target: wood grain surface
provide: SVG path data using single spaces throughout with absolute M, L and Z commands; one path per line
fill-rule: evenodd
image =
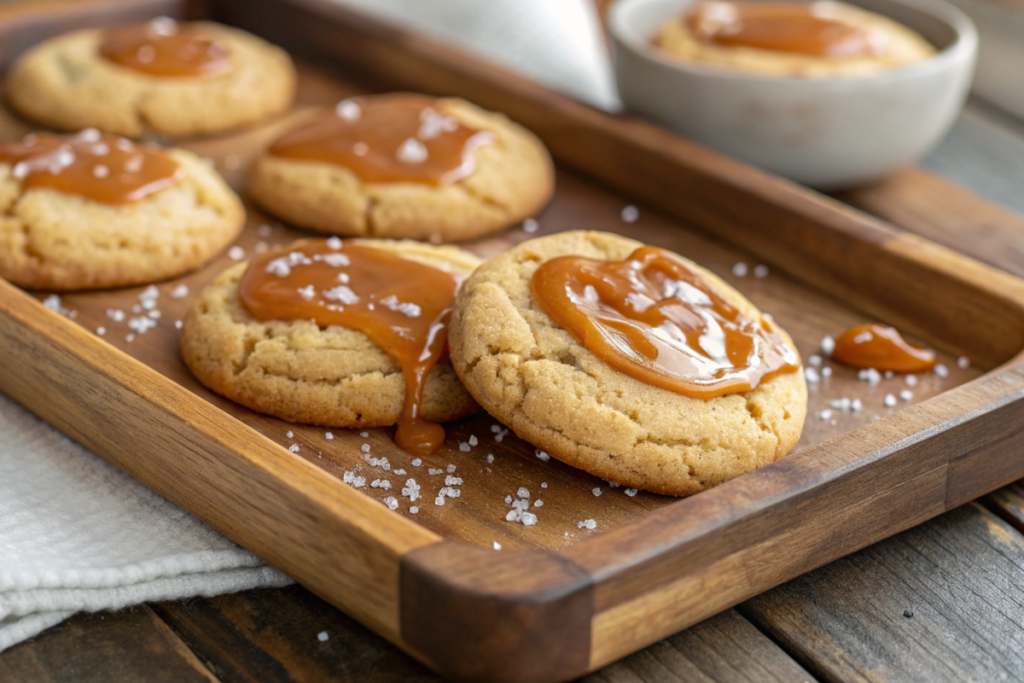
M 527 445 L 509 439 L 486 446 L 499 457 L 493 467 L 481 461 L 484 449 L 466 454 L 456 444 L 472 435 L 487 437 L 493 422 L 481 417 L 458 424 L 436 465 L 479 473 L 458 505 L 424 512 L 415 525 L 396 521 L 379 506 L 361 506 L 358 493 L 343 493 L 338 507 L 317 496 L 281 500 L 283 511 L 309 501 L 367 532 L 363 542 L 375 545 L 395 532 L 389 550 L 366 564 L 381 590 L 374 596 L 352 595 L 352 585 L 332 585 L 329 575 L 302 579 L 396 641 L 396 554 L 436 542 L 434 534 L 484 545 L 500 537 L 508 548 L 558 549 L 603 584 L 596 603 L 607 610 L 596 620 L 590 666 L 598 666 L 763 588 L 924 519 L 1021 473 L 1019 464 L 1002 456 L 1018 447 L 1020 373 L 1002 371 L 921 405 L 888 412 L 879 405 L 882 395 L 905 388 L 896 378 L 862 395 L 874 412 L 811 420 L 798 456 L 680 506 L 653 495 L 629 499 L 610 488 L 600 500 L 589 491 L 595 482 L 555 463 L 540 465 Z M 852 322 L 875 318 L 893 322 L 943 350 L 953 375 L 944 384 L 931 377 L 914 389 L 913 403 L 934 396 L 1012 357 L 1024 344 L 1021 282 L 808 192 L 723 159 L 639 122 L 614 121 L 517 81 L 495 89 L 495 71 L 478 67 L 451 71 L 452 59 L 429 45 L 404 39 L 369 50 L 397 85 L 416 79 L 427 90 L 463 91 L 479 85 L 479 101 L 514 114 L 538 130 L 562 161 L 620 189 L 622 196 L 563 170 L 557 200 L 541 218 L 542 233 L 580 226 L 618 231 L 680 251 L 719 271 L 792 331 L 807 356 L 822 336 Z M 131 339 L 106 316 L 107 308 L 132 309 L 139 290 L 64 297 L 77 323 L 92 331 L 104 326 L 104 339 L 197 395 L 155 396 L 130 379 L 149 376 L 127 361 L 108 386 L 98 374 L 84 374 L 108 400 L 144 400 L 171 414 L 206 398 L 248 426 L 213 439 L 212 425 L 189 419 L 190 436 L 207 434 L 191 447 L 210 475 L 193 496 L 167 474 L 133 464 L 120 446 L 74 426 L 95 418 L 66 401 L 38 409 L 89 445 L 286 569 L 301 564 L 199 499 L 216 491 L 222 461 L 296 479 L 315 489 L 348 468 L 365 467 L 355 447 L 364 439 L 348 433 L 328 443 L 319 430 L 295 430 L 299 458 L 259 437 L 290 445 L 284 426 L 213 398 L 194 384 L 177 359 L 173 321 L 186 303 L 160 299 L 166 325 Z M 8 292 L 9 344 L 45 350 L 48 334 L 30 321 L 60 330 L 60 343 L 77 347 L 64 371 L 75 372 L 98 346 L 66 323 L 31 314 L 20 296 Z M 283 120 L 242 134 L 189 145 L 214 159 L 236 185 L 251 154 L 285 124 Z M 500 500 L 524 481 L 535 491 L 548 482 L 544 527 L 529 531 L 504 522 Z M 346 94 L 388 86 L 305 67 L 301 106 L 329 104 Z M 329 37 L 355 37 L 354 44 L 329 45 L 340 60 L 367 67 L 365 56 L 352 53 L 368 45 L 352 28 L 332 31 L 309 22 L 314 12 L 293 26 L 272 27 L 326 50 Z M 811 394 L 816 416 L 832 397 L 860 397 L 866 386 L 838 367 L 831 378 Z M 240 247 L 250 254 L 260 243 L 284 243 L 295 234 L 254 213 Z M 42 381 L 60 384 L 58 376 L 23 373 L 3 387 L 25 400 Z M 484 255 L 504 249 L 527 236 L 517 231 L 470 247 Z M 599 512 L 606 538 L 573 532 L 575 520 Z M 762 279 L 729 275 L 737 262 L 771 264 L 770 276 Z M 271 29 L 283 2 L 265 2 L 248 17 Z M 364 442 L 401 463 L 384 430 L 373 430 Z M 238 462 L 222 448 L 225 440 L 250 444 L 254 454 Z M 628 200 L 640 204 L 641 221 L 622 224 L 618 211 Z M 184 280 L 194 290 L 230 261 L 222 261 Z M 659 532 L 678 555 L 649 556 Z M 25 131 L 23 124 L 9 117 L 3 131 L 12 136 Z M 328 12 L 322 3 L 306 0 L 287 6 Z M 967 352 L 976 362 L 957 368 L 954 355 Z M 714 585 L 715 575 L 740 579 L 731 586 Z M 750 626 L 734 614 L 730 633 Z M 156 433 L 174 443 L 169 421 Z M 224 1 L 221 10 L 237 14 L 240 4 Z M 707 673 L 718 664 L 704 659 L 696 668 Z M 981 324 L 989 333 L 983 343 L 973 331 Z M 602 561 L 599 554 L 619 551 L 619 556 Z M 876 496 L 851 495 L 877 487 Z M 215 451 L 216 463 L 197 451 Z M 550 104 L 544 118 L 536 104 Z M 16 360 L 31 363 L 32 352 Z

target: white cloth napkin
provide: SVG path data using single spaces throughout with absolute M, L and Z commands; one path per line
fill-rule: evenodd
M 0 651 L 27 638 L 77 612 L 116 609 L 148 601 L 212 595 L 257 587 L 285 585 L 291 581 L 189 514 L 149 490 L 67 438 L 0 393 Z
M 161 498 L 68 439 L 0 394 L 0 652 L 80 611 L 117 609 L 148 601 L 212 595 L 258 587 L 286 585 L 290 580 L 179 508 Z M 606 50 L 591 0 L 337 0 L 460 46 L 598 106 L 614 109 L 618 107 Z

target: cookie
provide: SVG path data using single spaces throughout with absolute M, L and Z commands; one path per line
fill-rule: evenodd
M 151 132 L 177 137 L 214 133 L 259 121 L 287 109 L 295 91 L 295 71 L 286 52 L 244 31 L 208 22 L 178 24 L 168 19 L 159 19 L 142 26 L 107 30 L 85 29 L 54 37 L 29 50 L 11 68 L 6 85 L 10 103 L 25 117 L 50 127 L 73 131 L 92 126 L 104 131 L 135 138 Z M 175 69 L 161 69 L 161 56 L 182 54 L 194 56 L 198 52 L 218 59 L 186 60 Z M 134 32 L 145 31 L 156 43 L 144 44 Z M 192 47 L 173 42 L 184 36 L 198 40 Z
M 249 175 L 248 194 L 257 204 L 290 223 L 327 234 L 415 239 L 437 243 L 469 240 L 499 231 L 537 213 L 552 195 L 554 180 L 552 163 L 544 146 L 533 134 L 499 114 L 488 112 L 460 99 L 435 99 L 420 95 L 396 94 L 349 99 L 282 137 L 254 162 Z
M 209 389 L 251 409 L 292 422 L 335 427 L 375 427 L 395 425 L 401 417 L 406 391 L 401 364 L 362 332 L 338 326 L 320 327 L 311 320 L 282 321 L 278 320 L 258 321 L 240 299 L 240 287 L 248 264 L 238 264 L 226 270 L 198 296 L 183 325 L 181 342 L 183 358 L 196 377 Z M 460 382 L 447 359 L 439 361 L 428 373 L 420 406 L 423 419 L 442 423 L 480 410 Z M 410 241 L 354 240 L 345 243 L 368 246 L 398 254 L 400 258 L 459 275 L 469 274 L 479 262 L 475 256 L 454 247 L 437 247 Z M 308 241 L 289 246 L 289 253 L 299 253 Z
M 534 296 L 530 281 L 541 264 L 562 255 L 577 255 L 603 261 L 622 261 L 642 244 L 616 235 L 577 231 L 530 240 L 482 264 L 460 289 L 450 332 L 451 361 L 461 380 L 483 408 L 521 437 L 561 461 L 622 485 L 669 495 L 690 495 L 779 459 L 795 446 L 801 433 L 808 398 L 803 374 L 798 371 L 775 375 L 752 390 L 708 399 L 694 398 L 638 380 L 606 363 L 550 318 Z M 720 297 L 755 321 L 763 320 L 755 307 L 726 283 L 700 267 L 686 262 Z M 791 348 L 789 337 L 778 331 Z
M 245 213 L 240 200 L 211 166 L 192 153 L 177 149 L 157 150 L 90 130 L 75 136 L 30 135 L 24 142 L 0 146 L 0 276 L 24 288 L 67 291 L 140 285 L 174 277 L 205 264 L 235 240 L 244 225 Z

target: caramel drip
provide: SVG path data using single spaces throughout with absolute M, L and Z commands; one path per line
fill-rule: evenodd
M 243 304 L 257 320 L 312 320 L 320 327 L 338 326 L 360 331 L 395 359 L 402 368 L 406 387 L 404 403 L 395 438 L 396 443 L 405 450 L 419 454 L 430 454 L 442 444 L 445 435 L 442 426 L 421 418 L 421 405 L 426 379 L 431 370 L 447 351 L 448 327 L 457 290 L 463 278 L 401 257 L 393 252 L 331 239 L 304 242 L 293 249 L 280 249 L 255 256 L 240 284 L 240 297 Z
M 798 3 L 788 2 L 730 2 L 723 0 L 710 0 L 696 5 L 686 16 L 687 26 L 698 41 L 730 47 L 742 47 L 828 58 L 849 58 L 871 56 L 879 53 L 878 39 L 866 30 L 831 15 L 829 2 Z
M 183 77 L 206 76 L 224 73 L 232 68 L 227 46 L 209 37 L 204 37 L 201 31 L 187 24 L 181 25 L 169 18 L 159 18 L 145 24 L 110 29 L 104 33 L 98 52 L 106 59 L 121 66 L 153 76 Z
M 649 245 L 636 250 L 625 261 L 607 262 L 576 256 L 561 256 L 542 263 L 531 279 L 532 292 L 544 311 L 588 349 L 614 368 L 641 381 L 693 398 L 706 399 L 749 391 L 776 375 L 799 370 L 799 357 L 769 320 L 751 318 L 725 300 L 714 286 L 673 253 Z
M 850 328 L 837 337 L 831 357 L 835 361 L 857 368 L 873 368 L 877 370 L 904 373 L 914 373 L 930 370 L 935 366 L 937 358 L 934 350 L 915 347 L 906 342 L 895 328 L 874 324 L 865 324 Z
M 59 136 L 46 133 L 32 133 L 19 142 L 0 145 L 0 163 L 13 165 L 12 175 L 21 182 L 22 189 L 49 188 L 63 193 L 77 195 L 105 204 L 124 204 L 133 202 L 177 184 L 184 178 L 184 173 L 176 161 L 164 151 L 135 144 L 127 139 L 103 135 L 92 128 L 72 136 Z
M 475 166 L 473 151 L 478 147 L 493 141 L 493 134 L 468 128 L 457 119 L 441 112 L 433 98 L 409 93 L 345 99 L 332 111 L 313 123 L 287 133 L 272 144 L 268 152 L 276 157 L 333 164 L 348 168 L 366 183 L 412 182 L 438 187 L 448 185 L 471 174 Z

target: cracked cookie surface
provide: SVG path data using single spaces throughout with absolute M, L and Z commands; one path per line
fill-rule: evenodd
M 326 163 L 299 161 L 262 154 L 250 169 L 247 191 L 250 197 L 263 208 L 292 224 L 327 234 L 422 240 L 436 243 L 464 241 L 496 232 L 534 215 L 550 200 L 554 185 L 553 167 L 545 146 L 530 132 L 502 115 L 486 111 L 460 99 L 438 99 L 435 108 L 474 129 L 493 133 L 494 141 L 474 149 L 475 171 L 447 186 L 437 187 L 413 183 L 365 183 L 348 168 Z
M 641 382 L 610 367 L 549 318 L 531 294 L 530 279 L 540 263 L 557 256 L 573 254 L 597 259 L 622 260 L 642 244 L 613 234 L 576 231 L 527 241 L 481 265 L 461 287 L 450 332 L 451 360 L 459 376 L 481 406 L 523 438 L 562 462 L 623 485 L 670 495 L 690 495 L 777 460 L 790 451 L 799 439 L 806 411 L 807 391 L 802 372 L 779 375 L 749 391 L 708 400 L 694 399 Z M 732 287 L 704 269 L 693 265 L 728 301 L 756 319 L 761 313 Z
M 311 321 L 257 321 L 240 302 L 238 289 L 247 264 L 238 264 L 228 269 L 199 294 L 182 326 L 182 358 L 200 381 L 215 392 L 247 407 L 288 421 L 335 427 L 374 427 L 395 425 L 400 415 L 406 390 L 400 364 L 361 332 L 336 326 L 321 328 Z M 480 410 L 454 373 L 448 360 L 438 363 L 428 375 L 422 403 L 422 417 L 433 422 L 447 422 Z M 356 240 L 357 244 L 392 250 L 404 258 L 458 274 L 469 274 L 480 260 L 456 247 L 437 247 L 410 241 Z
M 14 177 L 11 164 L 0 164 L 0 276 L 24 288 L 67 291 L 141 285 L 174 277 L 205 264 L 234 241 L 244 226 L 245 212 L 242 203 L 212 167 L 190 152 L 170 148 L 167 152 L 185 173 L 183 179 L 173 186 L 128 204 L 106 204 L 52 189 L 36 187 L 22 191 L 21 182 Z
M 262 120 L 289 107 L 295 88 L 295 71 L 286 52 L 246 32 L 210 22 L 197 22 L 198 30 L 229 47 L 232 69 L 222 74 L 196 77 L 151 76 L 116 64 L 99 55 L 102 32 L 94 29 L 76 31 L 44 41 L 21 57 L 11 69 L 7 81 L 8 99 L 22 115 L 47 126 L 69 130 L 94 127 L 103 131 L 136 138 L 150 131 L 176 137 L 215 133 Z

